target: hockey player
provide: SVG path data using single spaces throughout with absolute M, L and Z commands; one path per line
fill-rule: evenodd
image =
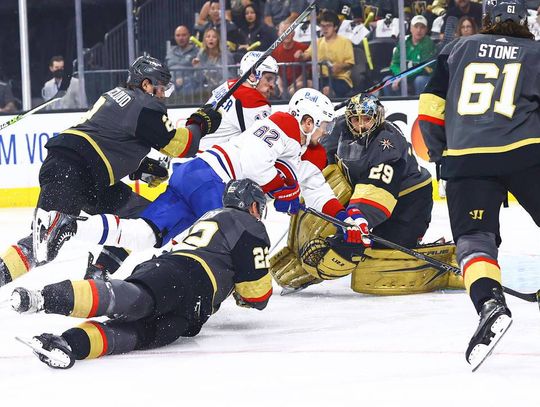
M 271 108 L 268 100 L 273 94 L 279 69 L 276 60 L 269 55 L 263 62 L 233 94 L 221 108 L 223 116 L 221 124 L 213 134 L 201 139 L 200 150 L 205 150 L 216 144 L 224 143 L 231 138 L 239 135 L 252 125 L 254 121 L 268 117 L 271 113 Z M 240 63 L 239 76 L 250 70 L 253 65 L 261 56 L 263 52 L 251 51 L 244 55 Z M 208 104 L 216 104 L 238 80 L 234 79 L 226 82 L 214 90 Z
M 131 191 L 130 187 L 120 181 L 124 176 L 135 172 L 163 177 L 163 171 L 150 160 L 145 158 L 152 148 L 172 157 L 183 157 L 195 154 L 201 137 L 214 131 L 220 124 L 221 115 L 209 108 L 201 109 L 191 115 L 185 128 L 175 129 L 167 115 L 164 100 L 174 88 L 170 81 L 171 77 L 169 70 L 157 59 L 145 56 L 136 59 L 130 67 L 126 87 L 117 87 L 102 95 L 78 124 L 62 132 L 47 142 L 48 155 L 41 168 L 39 176 L 41 190 L 37 208 L 46 211 L 56 210 L 77 216 L 81 210 L 91 213 L 107 212 L 129 217 L 139 214 L 149 202 Z M 31 235 L 9 248 L 0 260 L 0 286 L 5 285 L 37 265 Z M 51 259 L 43 258 L 43 262 Z
M 17 311 L 27 313 L 42 311 L 82 318 L 108 316 L 112 319 L 105 322 L 88 321 L 59 335 L 45 334 L 36 336 L 28 343 L 37 353 L 39 359 L 50 367 L 68 369 L 78 360 L 87 359 L 168 345 L 180 337 L 197 335 L 203 325 L 231 293 L 239 306 L 261 310 L 265 308 L 272 293 L 271 277 L 268 273 L 267 258 L 270 242 L 264 225 L 260 220 L 265 210 L 266 199 L 261 188 L 249 179 L 231 180 L 227 185 L 223 197 L 223 208 L 209 212 L 193 225 L 185 239 L 171 252 L 140 264 L 126 280 L 112 280 L 108 282 L 100 280 L 65 281 L 45 286 L 40 292 L 17 287 L 12 294 L 12 306 Z
M 538 106 L 540 91 L 537 68 L 540 61 L 540 47 L 527 27 L 527 9 L 524 0 L 487 1 L 481 34 L 461 38 L 445 47 L 439 56 L 434 74 L 420 98 L 420 126 L 432 161 L 441 165 L 441 177 L 447 181 L 446 191 L 452 232 L 457 245 L 457 257 L 470 298 L 481 320 L 466 349 L 466 360 L 471 364 L 473 371 L 477 369 L 511 325 L 511 313 L 506 304 L 501 284 L 501 270 L 498 261 L 498 247 L 501 242 L 499 226 L 499 212 L 509 190 L 539 226 L 540 224 L 540 195 L 538 187 L 540 176 L 540 113 Z
M 299 208 L 299 198 L 301 189 L 306 204 L 333 216 L 344 208 L 335 197 L 316 165 L 300 159 L 309 144 L 315 144 L 333 126 L 334 110 L 329 99 L 318 91 L 307 88 L 298 91 L 290 101 L 289 112 L 279 112 L 256 122 L 241 135 L 205 151 L 192 160 L 175 166 L 167 190 L 142 212 L 138 219 L 121 219 L 112 215 L 96 215 L 83 220 L 55 212 L 40 213 L 44 230 L 42 244 L 48 248 L 49 257 L 54 257 L 65 240 L 76 233 L 78 238 L 92 243 L 107 244 L 134 249 L 160 247 L 184 230 L 205 212 L 221 207 L 220 197 L 227 182 L 232 179 L 249 178 L 260 184 L 264 192 L 274 198 L 274 205 L 279 212 L 296 213 Z M 311 154 L 316 158 L 320 154 Z
M 355 286 L 356 268 L 359 279 L 369 263 L 363 255 L 366 247 L 380 248 L 364 236 L 371 229 L 375 235 L 409 248 L 417 247 L 431 220 L 432 201 L 432 180 L 428 171 L 419 165 L 411 150 L 410 146 L 397 126 L 385 120 L 384 107 L 374 95 L 360 95 L 352 98 L 346 108 L 344 116 L 338 119 L 334 133 L 323 141 L 329 147 L 329 155 L 335 154 L 338 165 L 329 166 L 324 172 L 337 197 L 346 205 L 346 211 L 335 214 L 338 219 L 352 218 L 362 232 L 355 237 L 346 235 L 348 243 L 364 243 L 351 245 L 343 241 L 339 232 L 333 239 L 320 239 L 336 231 L 333 227 L 309 214 L 291 220 L 288 247 L 271 259 L 271 272 L 279 284 L 288 288 L 296 288 L 326 279 L 334 279 L 353 273 L 353 290 L 362 292 L 383 293 Z M 387 269 L 395 271 L 400 265 L 394 264 Z M 384 250 L 378 258 L 385 258 Z M 435 287 L 427 286 L 422 288 L 428 290 Z M 452 255 L 447 247 L 445 254 Z M 370 258 L 375 253 L 370 248 Z M 411 267 L 411 273 L 419 264 Z M 410 260 L 402 264 L 411 264 Z M 295 271 L 291 271 L 293 262 Z M 375 281 L 371 281 L 372 289 Z M 382 281 L 384 277 L 377 277 Z

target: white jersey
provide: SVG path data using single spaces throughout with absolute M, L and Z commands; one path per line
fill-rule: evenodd
M 300 129 L 297 121 L 290 113 L 276 112 L 269 117 L 256 122 L 248 129 L 239 136 L 231 139 L 226 143 L 214 146 L 197 156 L 209 164 L 224 182 L 234 179 L 250 178 L 261 186 L 265 194 L 284 185 L 283 178 L 289 178 L 296 179 L 300 185 L 302 195 L 307 205 L 334 215 L 336 211 L 343 208 L 337 201 L 333 192 L 326 182 L 318 166 L 309 161 L 303 161 L 300 143 Z M 330 207 L 334 209 L 326 210 Z
M 341 24 L 339 30 L 337 34 L 349 39 L 355 45 L 359 45 L 365 37 L 366 37 L 370 34 L 370 30 L 365 27 L 364 24 L 354 24 L 352 20 L 344 20 Z
M 204 136 L 200 141 L 199 150 L 203 151 L 211 147 L 216 144 L 222 144 L 239 135 L 252 125 L 255 121 L 268 117 L 271 113 L 270 103 L 257 89 L 241 85 L 221 108 L 222 118 L 221 124 L 216 132 Z M 212 96 L 207 103 L 211 104 L 221 99 L 237 80 L 229 80 L 218 87 L 212 92 Z

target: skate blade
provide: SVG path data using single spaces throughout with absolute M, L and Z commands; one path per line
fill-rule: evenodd
M 284 296 L 302 291 L 314 283 L 311 282 L 309 283 L 307 283 L 299 287 L 294 288 L 290 287 L 283 287 L 280 293 L 280 296 Z
M 492 326 L 491 330 L 495 335 L 492 339 L 489 345 L 480 344 L 475 346 L 471 352 L 469 362 L 472 368 L 472 372 L 475 372 L 491 354 L 493 350 L 498 343 L 510 327 L 513 321 L 509 316 L 505 315 L 501 315 L 495 322 Z
M 27 339 L 15 336 L 15 339 L 25 345 L 32 349 L 37 356 L 41 355 L 48 358 L 51 364 L 45 363 L 52 367 L 63 368 L 67 367 L 70 363 L 69 356 L 65 355 L 62 351 L 48 351 L 37 345 L 31 339 Z

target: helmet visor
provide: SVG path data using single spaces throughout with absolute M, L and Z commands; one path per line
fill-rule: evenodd
M 164 97 L 167 98 L 171 96 L 175 89 L 174 86 L 175 85 L 171 82 L 170 82 L 165 85 L 159 83 L 156 87 L 157 90 L 163 93 Z

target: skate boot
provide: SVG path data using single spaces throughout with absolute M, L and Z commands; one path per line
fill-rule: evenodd
M 0 258 L 0 287 L 4 286 L 5 285 L 10 282 L 11 282 L 11 276 L 7 267 L 4 261 Z
M 93 263 L 94 257 L 91 252 L 89 253 L 88 262 L 86 272 L 84 278 L 86 281 L 91 279 L 96 280 L 101 280 L 106 282 L 110 280 L 110 275 L 103 266 Z
M 490 299 L 483 304 L 480 313 L 480 321 L 477 329 L 470 341 L 466 354 L 466 359 L 472 367 L 472 372 L 476 371 L 483 362 L 492 352 L 498 342 L 509 328 L 512 322 L 511 313 L 506 304 L 502 291 L 499 289 L 493 289 L 494 298 Z
M 69 345 L 63 337 L 51 334 L 45 333 L 38 336 L 34 336 L 31 340 L 16 337 L 17 340 L 31 348 L 40 361 L 52 368 L 65 369 L 71 368 L 75 362 L 75 358 Z
M 16 312 L 21 313 L 28 313 L 26 314 L 41 312 L 44 308 L 44 299 L 41 291 L 33 291 L 26 289 L 22 287 L 17 287 L 13 292 L 10 299 L 11 306 Z
M 86 220 L 86 218 L 62 213 L 55 211 L 47 212 L 37 207 L 34 217 L 33 235 L 34 254 L 39 264 L 54 260 L 62 246 L 77 232 L 77 220 Z

